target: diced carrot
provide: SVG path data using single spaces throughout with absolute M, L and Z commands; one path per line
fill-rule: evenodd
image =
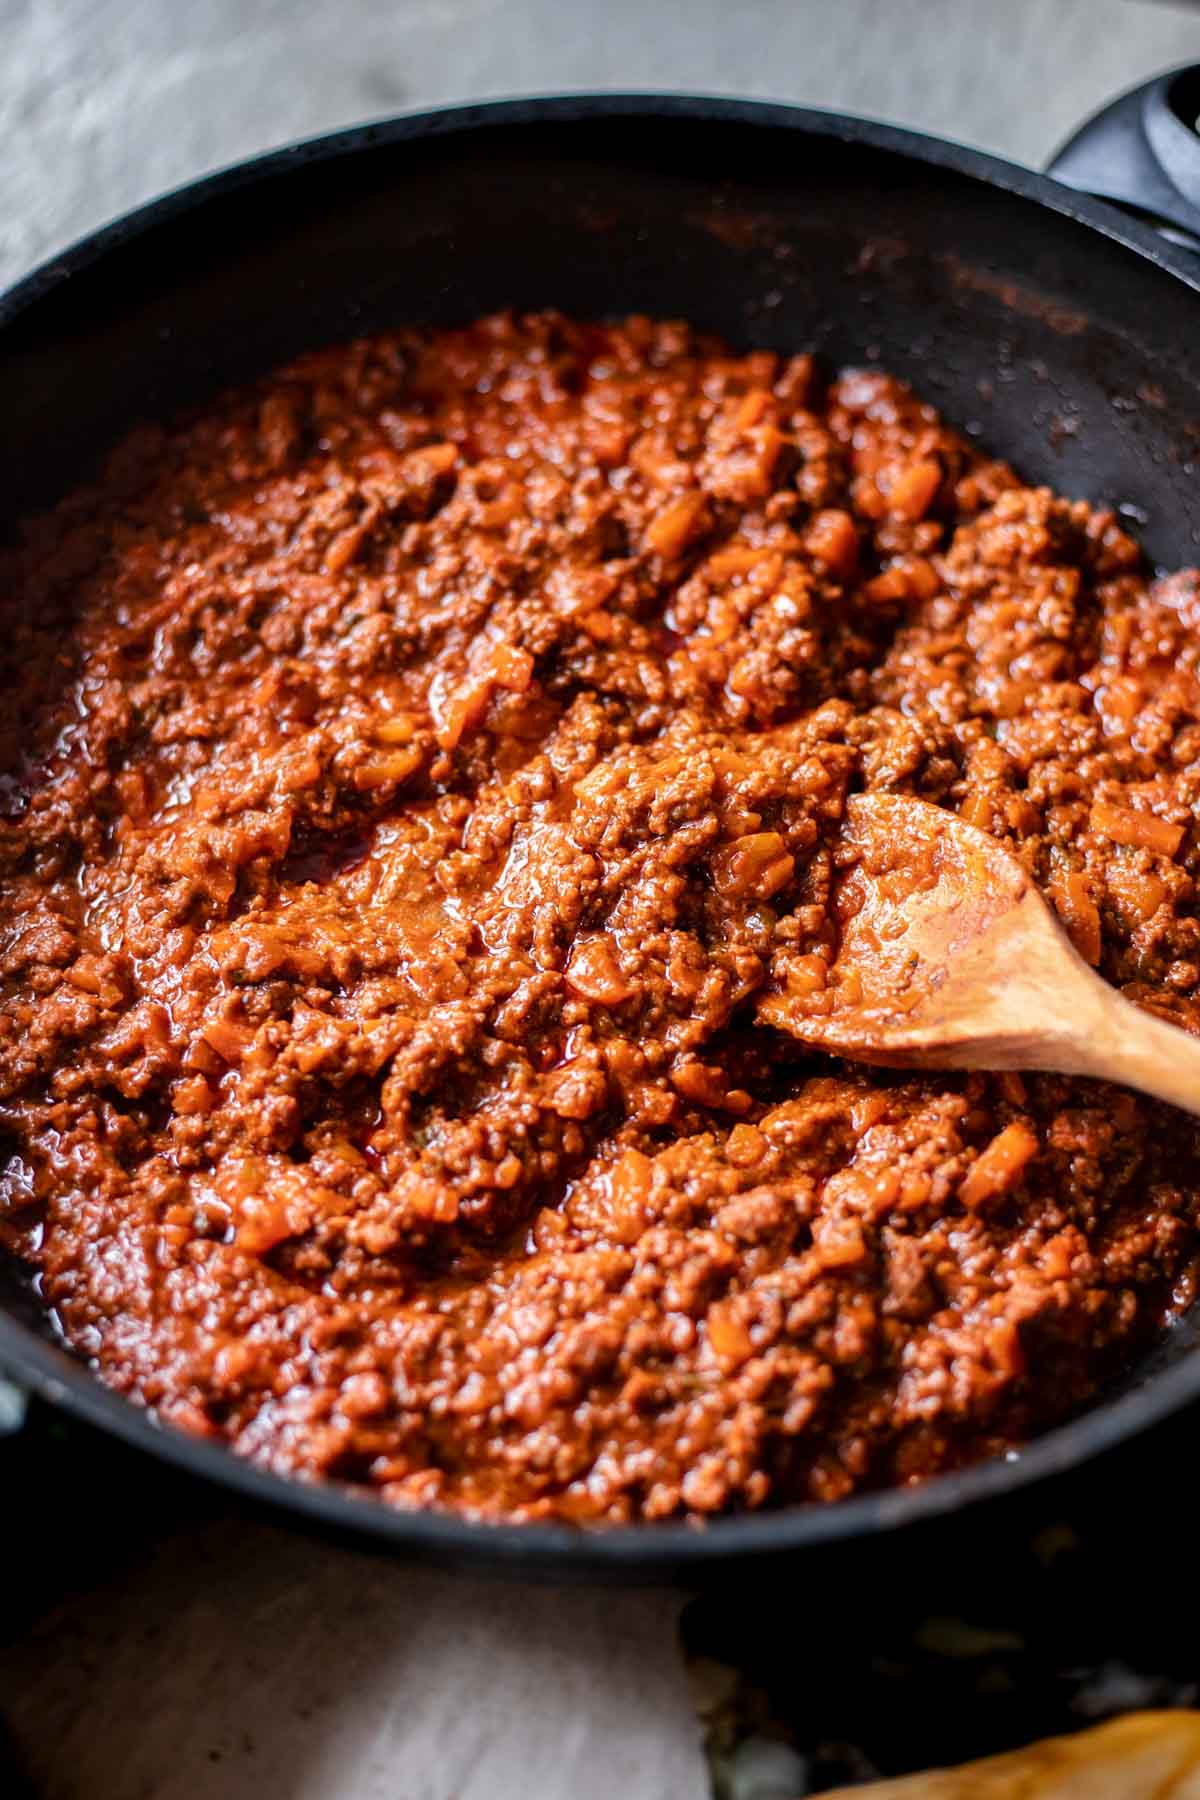
M 458 447 L 448 441 L 419 447 L 406 454 L 401 465 L 406 481 L 414 485 L 424 485 L 451 471 L 458 458 Z
M 248 1205 L 237 1226 L 236 1239 L 238 1247 L 250 1255 L 263 1255 L 293 1235 L 287 1206 L 282 1202 L 263 1199 Z
M 988 1144 L 968 1171 L 960 1189 L 960 1196 L 966 1208 L 973 1210 L 1012 1188 L 1019 1180 L 1026 1166 L 1039 1151 L 1038 1139 L 1029 1126 L 1019 1121 L 1015 1121 L 1006 1127 Z
M 373 734 L 377 742 L 391 746 L 410 743 L 415 733 L 415 722 L 410 714 L 399 712 L 375 724 Z
M 630 428 L 619 421 L 597 417 L 588 417 L 584 425 L 584 439 L 595 461 L 602 467 L 614 467 L 620 463 L 626 454 L 631 434 Z
M 867 1254 L 867 1246 L 861 1223 L 857 1218 L 843 1216 L 820 1219 L 813 1229 L 813 1247 L 821 1264 L 826 1267 L 851 1267 L 863 1262 Z
M 786 886 L 794 874 L 795 864 L 780 835 L 774 832 L 756 832 L 741 837 L 717 850 L 712 858 L 713 876 L 719 892 L 729 899 L 749 897 L 765 901 Z
M 786 985 L 789 993 L 802 997 L 823 991 L 827 985 L 828 967 L 824 959 L 816 954 L 808 954 L 795 958 L 788 963 L 786 973 Z
M 624 1205 L 643 1206 L 650 1194 L 653 1176 L 653 1166 L 651 1160 L 643 1153 L 634 1149 L 626 1151 L 612 1169 L 610 1179 L 610 1193 Z
M 737 1365 L 747 1360 L 753 1354 L 753 1343 L 745 1326 L 737 1316 L 730 1301 L 716 1303 L 709 1307 L 705 1320 L 705 1328 L 708 1341 L 714 1352 L 723 1363 Z
M 207 1080 L 200 1074 L 178 1081 L 172 1095 L 172 1108 L 175 1113 L 182 1116 L 204 1115 L 210 1112 L 215 1104 L 215 1097 Z
M 1166 882 L 1151 871 L 1142 871 L 1114 859 L 1107 872 L 1108 887 L 1122 905 L 1124 910 L 1142 922 L 1149 920 L 1159 909 L 1169 892 Z
M 1111 677 L 1096 693 L 1096 707 L 1107 733 L 1128 735 L 1144 702 L 1144 695 L 1141 680 L 1129 674 L 1119 674 Z
M 68 971 L 68 979 L 75 987 L 98 996 L 104 984 L 106 973 L 103 960 L 90 954 L 84 954 L 78 958 Z
M 761 1161 L 767 1150 L 767 1140 L 757 1126 L 739 1123 L 732 1128 L 726 1144 L 726 1158 L 736 1167 L 749 1167 Z
M 886 497 L 888 510 L 914 522 L 923 518 L 931 506 L 941 484 L 942 472 L 939 463 L 931 458 L 916 459 L 904 467 L 895 478 Z
M 866 583 L 863 590 L 867 598 L 877 604 L 888 604 L 906 599 L 908 594 L 908 584 L 902 571 L 894 564 Z
M 809 523 L 805 535 L 806 548 L 836 579 L 845 580 L 852 576 L 857 566 L 859 550 L 858 534 L 851 516 L 842 509 L 826 509 L 816 513 Z
M 372 757 L 353 771 L 352 780 L 354 787 L 360 791 L 369 791 L 380 787 L 403 782 L 419 767 L 423 759 L 421 751 L 414 745 Z
M 465 732 L 478 723 L 486 712 L 492 690 L 492 683 L 478 677 L 465 679 L 460 686 L 452 688 L 439 677 L 435 677 L 430 689 L 430 709 L 433 716 L 435 737 L 439 748 L 447 751 L 455 749 Z
M 748 429 L 758 423 L 770 404 L 772 396 L 766 389 L 750 389 L 740 400 L 734 418 L 734 427 L 739 430 Z
M 326 573 L 336 575 L 349 565 L 359 550 L 367 534 L 367 527 L 360 522 L 337 534 L 328 545 L 323 558 L 323 566 Z
M 959 808 L 959 816 L 967 823 L 981 830 L 988 830 L 992 824 L 993 802 L 991 793 L 986 788 L 978 788 L 968 791 Z
M 488 672 L 495 684 L 509 691 L 520 693 L 527 691 L 531 683 L 534 666 L 534 659 L 530 651 L 502 642 L 494 646 L 489 659 Z
M 709 515 L 705 495 L 695 489 L 673 499 L 657 512 L 646 527 L 644 542 L 647 549 L 669 561 L 677 558 L 683 551 L 706 527 Z
M 230 1064 L 239 1062 L 245 1050 L 253 1038 L 253 1032 L 235 1021 L 227 1019 L 215 1019 L 205 1023 L 202 1028 L 202 1036 L 219 1057 Z
M 603 1185 L 604 1198 L 603 1215 L 606 1232 L 621 1243 L 634 1243 L 646 1228 L 648 1214 L 647 1210 L 653 1187 L 653 1166 L 651 1160 L 640 1151 L 631 1148 L 625 1152 L 606 1174 Z
M 708 557 L 703 566 L 706 575 L 718 582 L 747 574 L 757 566 L 778 554 L 772 547 L 757 547 L 739 543 L 725 546 Z
M 1093 967 L 1098 966 L 1101 950 L 1101 925 L 1099 912 L 1089 890 L 1083 871 L 1073 870 L 1056 874 L 1051 884 L 1051 899 L 1079 955 Z
M 1165 820 L 1153 813 L 1128 807 L 1115 802 L 1098 799 L 1093 802 L 1090 818 L 1091 829 L 1117 843 L 1149 849 L 1167 858 L 1173 858 L 1183 839 L 1184 827 Z
M 673 1087 L 685 1098 L 699 1105 L 715 1108 L 722 1108 L 728 1091 L 728 1084 L 719 1068 L 698 1062 L 686 1062 L 672 1070 L 670 1078 Z
M 864 593 L 873 601 L 880 603 L 913 600 L 927 600 L 937 593 L 941 584 L 936 570 L 925 556 L 905 556 L 898 558 L 877 576 L 865 584 Z

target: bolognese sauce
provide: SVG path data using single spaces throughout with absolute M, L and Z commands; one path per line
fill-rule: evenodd
M 28 526 L 4 565 L 0 820 L 0 1114 L 4 1240 L 31 1263 L 64 1337 L 105 1381 L 183 1429 L 225 1441 L 264 1467 L 477 1517 L 615 1523 L 787 1504 L 922 1479 L 1018 1444 L 1084 1404 L 1191 1296 L 1200 1150 L 1194 1122 L 1121 1089 L 1050 1075 L 903 1076 L 808 1053 L 765 1021 L 770 992 L 818 993 L 836 948 L 829 898 L 847 795 L 866 789 L 912 794 L 958 813 L 1015 850 L 1087 960 L 1141 1005 L 1200 1030 L 1196 807 L 1200 794 L 1200 584 L 1194 572 L 1154 579 L 1113 513 L 1025 485 L 889 376 L 869 367 L 823 381 L 807 356 L 738 355 L 680 323 L 580 324 L 551 313 L 391 335 L 312 355 L 170 427 L 141 430 L 115 450 L 98 480 Z

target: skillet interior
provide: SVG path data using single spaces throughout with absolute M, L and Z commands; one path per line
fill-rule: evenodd
M 61 494 L 104 446 L 139 418 L 163 416 L 310 347 L 405 322 L 457 323 L 496 308 L 554 306 L 586 317 L 639 311 L 687 317 L 745 347 L 816 348 L 831 364 L 877 358 L 1023 472 L 1067 494 L 1119 505 L 1156 562 L 1171 567 L 1200 559 L 1193 458 L 1200 460 L 1200 358 L 1194 349 L 1196 306 L 1184 253 L 1155 249 L 1153 260 L 1093 229 L 1096 222 L 1149 248 L 1155 240 L 1039 178 L 896 132 L 787 109 L 728 102 L 607 98 L 460 110 L 366 129 L 265 160 L 159 203 L 51 264 L 0 303 L 0 378 L 8 412 L 0 528 Z M 645 1527 L 585 1540 L 561 1528 L 495 1529 L 390 1513 L 375 1505 L 257 1475 L 221 1450 L 164 1434 L 57 1352 L 32 1345 L 48 1329 L 16 1269 L 0 1264 L 0 1354 L 22 1374 L 105 1426 L 327 1523 L 457 1559 L 519 1561 L 581 1572 L 614 1564 L 664 1573 L 697 1559 L 785 1548 L 929 1516 L 1078 1460 L 1200 1389 L 1200 1359 L 1188 1357 L 1200 1320 L 1186 1321 L 1106 1406 L 1020 1456 L 910 1491 L 692 1530 Z

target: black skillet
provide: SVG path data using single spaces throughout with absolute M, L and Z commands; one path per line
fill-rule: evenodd
M 838 115 L 726 99 L 615 95 L 507 102 L 398 118 L 271 154 L 152 202 L 48 263 L 0 300 L 0 390 L 4 397 L 1 509 L 8 522 L 61 494 L 102 448 L 136 420 L 164 415 L 305 349 L 405 321 L 458 322 L 499 307 L 684 316 L 746 347 L 815 348 L 829 363 L 874 361 L 909 378 L 949 416 L 1036 481 L 1122 509 L 1157 564 L 1175 566 L 1200 559 L 1200 267 L 1184 245 L 1200 240 L 1200 71 L 1183 71 L 1119 102 L 1068 146 L 1058 168 L 1067 182 L 1104 192 L 1140 218 L 984 154 Z M 552 1578 L 662 1579 L 907 1529 L 939 1530 L 967 1505 L 982 1508 L 1097 1457 L 1200 1395 L 1200 1317 L 1185 1323 L 1103 1403 L 1019 1453 L 913 1489 L 691 1527 L 651 1526 L 585 1534 L 563 1527 L 498 1528 L 394 1511 L 329 1487 L 290 1483 L 263 1473 L 223 1449 L 159 1426 L 56 1345 L 36 1299 L 16 1267 L 0 1267 L 0 1363 L 23 1386 L 126 1442 L 318 1527 L 450 1564 L 499 1565 Z

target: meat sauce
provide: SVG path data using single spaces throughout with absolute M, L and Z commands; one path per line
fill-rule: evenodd
M 1024 485 L 883 372 L 846 371 L 826 386 L 806 356 L 736 355 L 678 322 L 589 326 L 548 314 L 379 338 L 308 357 L 182 422 L 125 441 L 95 484 L 30 525 L 4 566 L 0 824 L 0 1113 L 4 1241 L 32 1264 L 65 1338 L 105 1381 L 180 1428 L 223 1441 L 264 1467 L 477 1517 L 609 1524 L 837 1499 L 861 1488 L 914 1482 L 1014 1446 L 1083 1405 L 1191 1296 L 1200 1159 L 1193 1122 L 1115 1087 L 1054 1077 L 901 1075 L 807 1053 L 759 1016 L 773 992 L 818 993 L 837 944 L 829 896 L 847 794 L 886 788 L 950 808 L 1015 850 L 1087 960 L 1141 1005 L 1199 1030 L 1200 583 L 1193 571 L 1154 581 L 1113 514 Z

